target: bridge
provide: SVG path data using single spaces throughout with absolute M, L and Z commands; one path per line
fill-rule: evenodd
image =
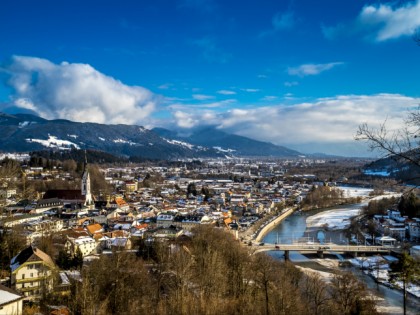
M 290 251 L 296 251 L 306 253 L 317 253 L 320 258 L 322 258 L 325 252 L 332 254 L 343 253 L 351 253 L 355 256 L 362 253 L 380 254 L 388 254 L 392 251 L 398 249 L 394 247 L 384 246 L 376 246 L 354 245 L 341 245 L 332 243 L 322 244 L 295 243 L 293 244 L 269 244 L 265 243 L 264 245 L 258 245 L 253 247 L 255 250 L 253 254 L 266 251 L 285 251 L 285 258 L 288 259 Z

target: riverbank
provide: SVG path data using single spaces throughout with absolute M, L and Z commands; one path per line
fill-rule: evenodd
M 265 236 L 266 234 L 274 228 L 284 219 L 290 215 L 294 212 L 295 208 L 290 208 L 284 211 L 277 217 L 273 220 L 269 222 L 258 231 L 256 236 L 255 239 L 256 242 L 260 242 Z

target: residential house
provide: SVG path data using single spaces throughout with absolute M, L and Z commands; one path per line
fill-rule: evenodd
M 22 301 L 24 297 L 14 290 L 0 284 L 0 314 L 11 315 L 20 315 L 22 314 L 22 310 L 23 304 L 22 306 Z
M 76 238 L 68 237 L 64 247 L 67 253 L 68 253 L 73 256 L 77 253 L 79 249 L 82 254 L 82 256 L 86 256 L 90 254 L 96 250 L 97 244 L 95 240 L 91 237 L 87 236 L 83 236 Z
M 413 222 L 409 222 L 408 224 L 408 228 L 410 239 L 410 241 L 419 241 L 420 239 L 420 218 L 413 218 Z
M 168 214 L 159 214 L 156 219 L 157 228 L 158 227 L 162 227 L 167 228 L 174 224 L 174 215 Z
M 53 273 L 56 269 L 56 266 L 50 256 L 39 249 L 29 246 L 23 250 L 11 260 L 11 287 L 21 293 L 27 298 L 31 298 L 40 296 L 44 290 L 51 291 L 53 287 Z

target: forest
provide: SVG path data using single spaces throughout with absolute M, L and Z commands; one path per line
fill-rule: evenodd
M 266 254 L 250 254 L 247 247 L 243 247 L 228 233 L 220 229 L 205 226 L 194 230 L 192 236 L 185 236 L 171 243 L 147 240 L 138 242 L 136 253 L 115 252 L 111 255 L 103 255 L 81 269 L 82 280 L 74 280 L 67 295 L 55 293 L 44 296 L 41 302 L 41 310 L 51 305 L 66 305 L 72 314 L 243 314 L 370 314 L 376 314 L 374 301 L 370 297 L 364 285 L 356 280 L 351 273 L 337 273 L 330 283 L 326 283 L 317 276 L 308 276 L 290 263 L 276 260 Z

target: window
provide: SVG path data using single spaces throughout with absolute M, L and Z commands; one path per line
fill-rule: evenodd
M 32 272 L 31 274 L 30 272 L 30 276 L 32 279 L 34 274 Z
M 25 274 L 22 274 L 22 279 L 25 279 Z

